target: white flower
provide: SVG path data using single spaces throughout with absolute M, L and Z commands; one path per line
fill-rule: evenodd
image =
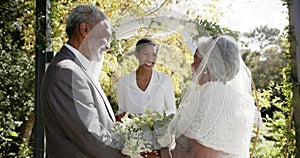
M 160 137 L 162 132 L 161 129 L 168 129 L 162 126 L 167 125 L 173 116 L 173 115 L 165 117 L 157 112 L 152 111 L 154 110 L 145 109 L 143 115 L 131 115 L 130 119 L 128 114 L 124 116 L 121 120 L 123 122 L 118 122 L 114 123 L 114 126 L 112 130 L 112 135 L 114 139 L 118 142 L 120 146 L 124 146 L 123 147 L 122 153 L 129 156 L 134 157 L 138 156 L 142 152 L 149 152 L 153 150 L 157 150 L 161 148 L 160 144 L 159 144 L 157 139 Z M 160 132 L 156 131 L 156 128 L 160 130 Z

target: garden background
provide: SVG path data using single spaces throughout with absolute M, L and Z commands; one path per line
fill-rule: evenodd
M 196 20 L 212 35 L 219 34 L 227 34 L 235 37 L 240 44 L 241 52 L 246 64 L 252 72 L 254 82 L 255 82 L 263 120 L 263 125 L 260 129 L 255 150 L 253 157 L 296 157 L 297 150 L 295 124 L 293 120 L 293 87 L 295 80 L 293 76 L 293 62 L 295 58 L 290 49 L 294 37 L 289 26 L 284 31 L 266 26 L 259 26 L 248 32 L 240 32 L 223 27 L 218 24 L 224 13 L 216 5 L 220 0 L 214 0 L 207 3 L 202 11 L 190 9 L 184 14 Z M 34 99 L 35 71 L 36 33 L 37 26 L 36 19 L 36 0 L 0 0 L 0 42 L 0 125 L 0 157 L 33 157 L 34 147 Z M 180 8 L 186 8 L 193 4 L 185 0 L 169 1 L 135 0 L 131 1 L 113 0 L 51 0 L 51 12 L 49 22 L 51 29 L 51 38 L 48 42 L 51 50 L 56 53 L 67 40 L 65 29 L 65 21 L 72 8 L 79 4 L 92 4 L 100 8 L 108 15 L 113 26 L 119 26 L 125 17 L 132 16 L 140 17 L 147 16 L 157 16 L 160 10 L 175 3 Z M 178 106 L 191 77 L 190 65 L 192 61 L 192 56 L 179 32 L 165 36 L 155 37 L 161 46 L 157 63 L 155 69 L 171 76 L 174 86 L 177 106 Z M 116 89 L 117 80 L 122 76 L 129 73 L 137 67 L 137 61 L 132 53 L 133 47 L 139 38 L 154 35 L 146 28 L 141 28 L 136 35 L 130 38 L 121 40 L 115 39 L 111 42 L 111 49 L 106 54 L 101 76 L 99 80 L 115 112 L 117 111 Z M 282 5 L 290 8 L 291 1 L 282 0 Z M 256 130 L 253 130 L 253 141 L 254 143 Z M 254 44 L 259 49 L 252 49 Z

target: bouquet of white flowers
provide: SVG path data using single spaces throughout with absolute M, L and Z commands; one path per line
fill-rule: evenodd
M 166 114 L 162 115 L 154 111 L 149 109 L 145 109 L 143 115 L 130 115 L 127 113 L 121 120 L 121 122 L 115 122 L 112 131 L 112 137 L 116 142 L 118 147 L 122 149 L 122 153 L 133 157 L 139 156 L 142 152 L 150 152 L 154 150 L 158 150 L 162 148 L 156 139 L 161 136 L 167 131 L 168 125 L 172 118 L 173 118 L 174 114 L 169 114 L 171 115 L 166 116 Z

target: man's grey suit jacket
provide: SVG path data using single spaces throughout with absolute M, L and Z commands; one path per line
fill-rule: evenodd
M 124 157 L 119 151 L 112 147 L 111 142 L 110 130 L 115 120 L 113 112 L 105 94 L 99 85 L 95 83 L 95 82 L 87 71 L 70 50 L 64 45 L 60 52 L 53 58 L 44 75 L 41 88 L 41 101 L 44 119 L 46 138 L 46 150 L 48 158 L 77 158 L 94 157 L 113 158 Z

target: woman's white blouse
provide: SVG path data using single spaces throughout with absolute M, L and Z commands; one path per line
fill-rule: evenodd
M 150 82 L 146 90 L 144 91 L 139 88 L 136 81 L 136 71 L 135 71 L 128 75 L 121 77 L 118 82 L 117 94 L 119 110 L 119 113 L 128 112 L 134 114 L 139 114 L 143 113 L 144 109 L 148 108 L 163 114 L 166 110 L 166 114 L 175 113 L 176 109 L 175 103 L 174 90 L 173 84 L 171 78 L 167 75 L 159 72 L 155 70 L 152 70 L 152 74 Z

